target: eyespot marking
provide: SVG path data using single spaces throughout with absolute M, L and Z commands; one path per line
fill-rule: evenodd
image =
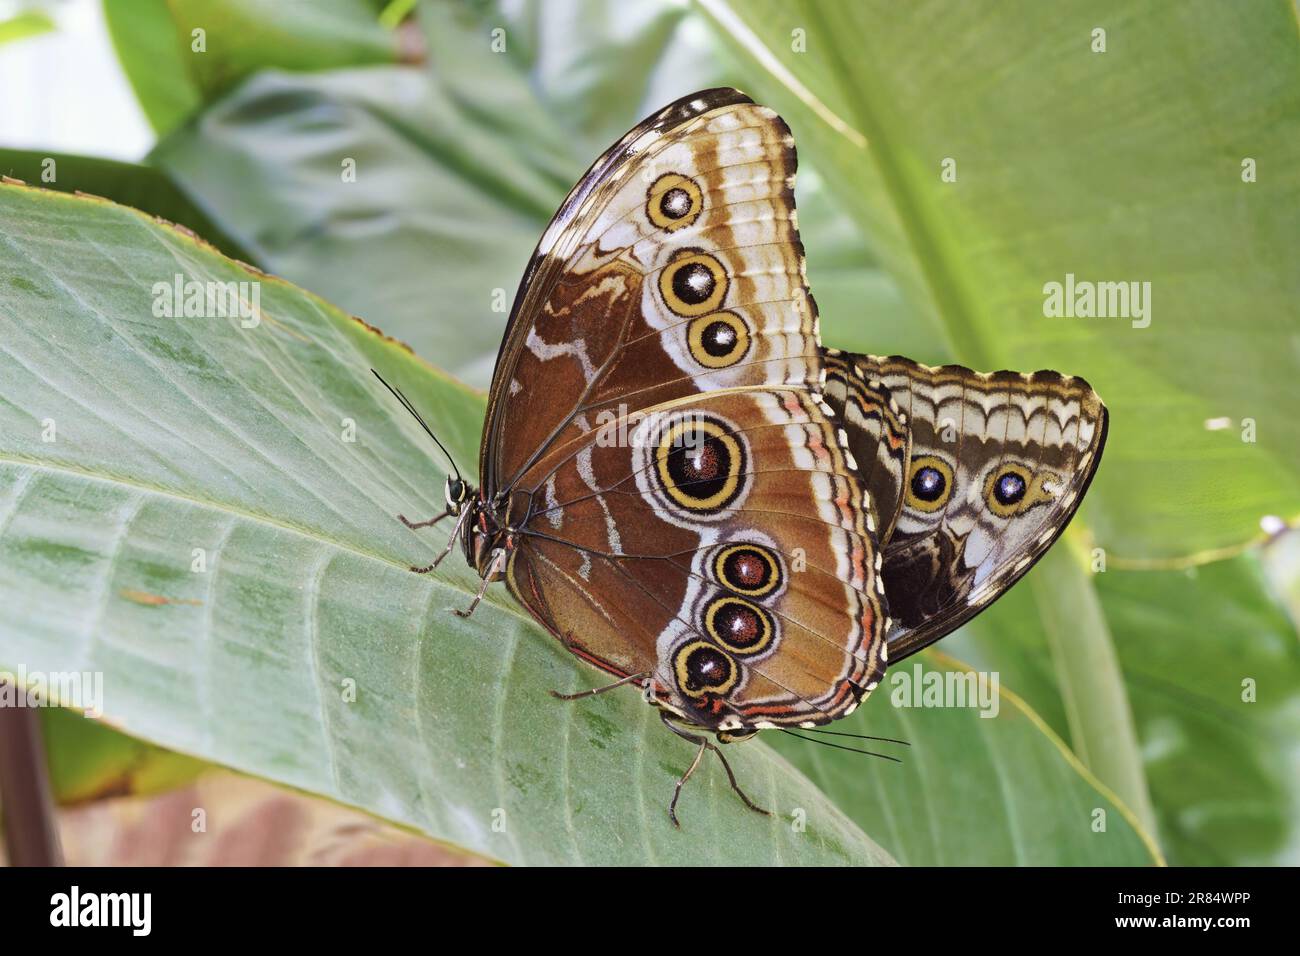
M 1058 495 L 1058 475 L 1047 471 L 1037 472 L 1018 462 L 1006 462 L 989 474 L 984 487 L 985 503 L 997 517 L 1009 518 L 1021 514 L 1038 505 L 1055 500 Z
M 705 632 L 722 646 L 727 652 L 740 656 L 750 656 L 760 654 L 769 649 L 773 642 L 775 629 L 772 617 L 764 608 L 745 599 L 729 595 L 723 595 L 712 600 L 706 605 L 703 616 Z
M 703 195 L 699 186 L 694 180 L 679 174 L 671 173 L 660 176 L 647 190 L 646 215 L 655 226 L 669 232 L 678 230 L 690 225 L 697 219 L 703 209 Z
M 718 311 L 701 316 L 691 321 L 687 328 L 687 338 L 690 354 L 699 364 L 707 368 L 724 368 L 737 364 L 749 353 L 752 340 L 748 327 L 740 317 L 729 311 Z
M 676 504 L 694 513 L 718 513 L 736 501 L 747 485 L 747 454 L 741 439 L 719 419 L 691 413 L 670 426 L 662 435 L 655 451 L 655 472 L 660 489 Z
M 671 311 L 684 317 L 697 317 L 713 312 L 721 305 L 728 287 L 728 278 L 719 260 L 705 252 L 687 251 L 674 259 L 660 272 L 659 289 L 665 303 Z
M 906 505 L 924 513 L 935 512 L 944 506 L 952 495 L 953 475 L 951 466 L 940 457 L 932 455 L 918 457 L 911 465 L 907 484 Z
M 750 598 L 762 598 L 777 592 L 783 584 L 784 574 L 779 558 L 765 547 L 747 543 L 740 543 L 722 547 L 716 554 L 711 562 L 714 579 L 721 585 L 740 595 Z
M 730 656 L 713 645 L 700 640 L 683 644 L 674 655 L 674 671 L 679 688 L 689 697 L 700 698 L 708 694 L 724 695 L 736 685 L 740 671 Z

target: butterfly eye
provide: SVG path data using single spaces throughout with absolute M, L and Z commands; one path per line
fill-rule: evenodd
M 773 623 L 768 611 L 749 601 L 733 596 L 723 596 L 710 601 L 704 612 L 705 631 L 726 650 L 737 655 L 753 655 L 761 653 L 769 647 L 773 638 Z
M 1026 498 L 1033 486 L 1033 472 L 1022 465 L 1010 463 L 1004 465 L 991 474 L 985 485 L 985 499 L 991 511 L 1000 517 L 1012 517 L 1026 507 Z
M 692 697 L 702 697 L 707 694 L 724 694 L 734 686 L 738 677 L 738 667 L 728 655 L 714 646 L 704 641 L 694 641 L 683 645 L 674 656 L 674 670 L 678 685 L 684 693 Z
M 692 180 L 679 174 L 666 174 L 658 178 L 647 192 L 646 214 L 656 227 L 669 231 L 675 231 L 691 224 L 698 217 L 703 205 L 702 193 L 699 186 Z
M 718 582 L 736 593 L 752 598 L 763 597 L 773 593 L 779 589 L 782 583 L 782 571 L 777 557 L 766 549 L 755 545 L 741 544 L 723 548 L 713 560 L 714 577 Z
M 741 478 L 745 471 L 745 453 L 736 437 L 728 432 L 720 421 L 693 416 L 675 424 L 664 433 L 656 450 L 656 474 L 662 488 L 675 503 L 695 513 L 721 511 L 734 502 L 743 489 Z
M 680 256 L 661 271 L 659 285 L 665 303 L 674 313 L 687 317 L 702 316 L 714 311 L 722 302 L 726 292 L 728 283 L 725 271 L 719 261 L 711 255 L 697 252 Z
M 744 322 L 733 313 L 724 311 L 707 314 L 693 320 L 688 327 L 687 335 L 689 348 L 693 358 L 706 368 L 723 368 L 736 364 L 747 354 L 751 340 L 749 331 Z
M 936 511 L 945 505 L 951 496 L 953 480 L 951 467 L 942 458 L 931 455 L 917 458 L 911 465 L 907 488 L 906 505 L 922 512 L 929 513 Z

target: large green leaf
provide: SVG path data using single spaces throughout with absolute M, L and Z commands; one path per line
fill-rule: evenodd
M 166 789 L 193 778 L 206 764 L 123 735 L 101 724 L 58 708 L 44 711 L 43 732 L 54 797 L 63 804 L 129 794 L 146 794 Z M 163 172 L 146 166 L 38 150 L 0 150 L 0 174 L 63 191 L 81 191 L 133 206 L 195 232 L 230 257 L 250 262 L 252 258 L 193 205 Z
M 448 612 L 467 603 L 477 581 L 459 559 L 438 579 L 409 574 L 407 564 L 425 560 L 443 536 L 407 532 L 393 514 L 438 511 L 443 474 L 417 429 L 368 375 L 379 367 L 428 411 L 461 461 L 473 461 L 483 398 L 442 376 L 369 328 L 281 281 L 252 275 L 185 235 L 109 203 L 6 185 L 0 192 L 0 312 L 7 322 L 0 391 L 0 593 L 7 612 L 0 626 L 0 667 L 104 673 L 105 719 L 138 738 L 352 803 L 493 858 L 514 862 L 886 863 L 890 859 L 810 784 L 765 746 L 747 747 L 735 760 L 752 793 L 781 814 L 763 819 L 739 805 L 712 763 L 682 799 L 687 832 L 673 831 L 663 807 L 692 750 L 660 728 L 635 694 L 613 695 L 574 707 L 546 695 L 594 680 L 496 589 L 468 623 Z M 261 324 L 243 329 L 238 319 L 155 317 L 154 283 L 170 284 L 177 272 L 200 281 L 260 281 Z M 808 829 L 797 832 L 782 818 L 797 806 L 807 813 Z
M 1172 860 L 1184 865 L 1297 865 L 1300 861 L 1300 764 L 1295 755 L 1300 735 L 1300 633 L 1271 595 L 1254 554 L 1181 571 L 1100 574 L 1098 584 L 1130 688 L 1130 697 L 1143 748 L 1162 841 Z
M 1032 719 L 939 713 L 905 721 L 917 765 L 889 784 L 863 775 L 860 763 L 813 767 L 841 792 L 849 817 L 761 742 L 735 749 L 737 771 L 756 797 L 780 813 L 769 821 L 742 809 L 711 762 L 684 797 L 685 834 L 671 830 L 662 806 L 691 750 L 661 729 L 634 693 L 612 694 L 573 706 L 554 701 L 546 689 L 576 690 L 598 679 L 555 645 L 496 587 L 470 622 L 446 612 L 465 603 L 477 581 L 458 559 L 436 578 L 411 575 L 405 565 L 426 559 L 442 536 L 407 532 L 392 515 L 437 511 L 443 473 L 414 426 L 368 378 L 372 364 L 394 378 L 428 414 L 460 460 L 472 462 L 483 398 L 444 378 L 372 330 L 278 279 L 261 280 L 262 323 L 246 330 L 236 319 L 155 317 L 152 289 L 177 271 L 199 280 L 247 281 L 251 275 L 189 238 L 129 210 L 93 200 L 6 186 L 0 193 L 0 311 L 17 319 L 4 356 L 0 461 L 0 597 L 12 611 L 0 626 L 0 666 L 104 672 L 106 719 L 144 740 L 352 803 L 485 855 L 513 862 L 888 862 L 853 820 L 905 820 L 915 813 L 917 788 L 936 787 L 928 806 L 942 818 L 967 819 L 953 808 L 995 799 L 988 761 L 1021 753 L 1027 768 L 996 770 L 996 797 L 1016 806 L 1024 827 L 988 828 L 959 840 L 966 861 L 1150 862 L 1154 857 L 1124 814 Z M 909 860 L 940 858 L 935 828 L 891 824 L 890 839 Z M 1078 840 L 1076 810 L 1107 810 L 1108 837 Z M 891 720 L 883 697 L 870 726 Z M 938 787 L 939 763 L 952 777 Z
M 953 358 L 976 366 L 1053 367 L 1089 378 L 1113 410 L 1108 449 L 1086 507 L 1099 543 L 1118 561 L 1200 555 L 1257 538 L 1262 514 L 1300 514 L 1300 416 L 1294 383 L 1300 370 L 1294 303 L 1300 295 L 1300 83 L 1300 38 L 1292 5 L 1284 0 L 1239 5 L 1178 0 L 1148 3 L 954 5 L 935 0 L 905 4 L 701 0 L 701 5 L 749 63 L 757 92 L 786 116 L 805 155 L 812 152 L 845 206 L 856 215 L 903 292 L 911 321 L 943 326 L 947 338 L 917 359 Z M 1150 281 L 1152 324 L 1137 329 L 1124 319 L 1045 318 L 1044 286 L 1071 274 L 1088 281 Z M 899 333 L 862 314 L 822 315 L 827 341 L 873 329 L 874 350 L 890 351 Z M 1093 30 L 1106 29 L 1107 52 L 1093 52 Z M 956 160 L 956 182 L 940 179 L 944 159 Z M 1256 161 L 1257 182 L 1243 182 L 1245 159 Z M 1245 419 L 1253 420 L 1255 442 L 1242 440 Z M 1205 422 L 1224 418 L 1229 427 L 1209 430 Z
M 87 157 L 40 150 L 17 150 L 0 148 L 0 174 L 47 188 L 88 193 L 139 209 L 193 231 L 228 256 L 256 265 L 256 260 L 195 205 L 187 197 L 164 172 L 151 167 L 94 157 Z
M 1296 864 L 1300 836 L 1300 782 L 1293 750 L 1300 730 L 1300 632 L 1277 603 L 1253 553 L 1197 567 L 1163 571 L 1109 571 L 1094 576 L 1095 590 L 1122 667 L 1140 742 L 1161 842 L 1171 862 L 1181 865 Z M 1018 590 L 952 640 L 949 647 L 981 667 L 996 668 L 1057 730 L 1073 739 L 1079 716 L 1070 712 L 1070 692 L 1060 684 L 1061 669 L 1042 665 L 1060 652 L 1028 606 L 1034 590 Z M 1243 700 L 1243 680 L 1255 684 L 1255 701 Z M 1281 576 L 1296 581 L 1294 568 L 1278 570 Z M 1019 621 L 1018 626 L 996 627 L 999 611 L 1001 621 Z M 1285 548 L 1275 545 L 1278 563 Z
M 1154 840 L 1132 810 L 1100 783 L 1026 703 L 1004 686 L 985 685 L 993 705 L 982 711 L 974 696 L 958 707 L 950 696 L 943 706 L 925 706 L 927 682 L 972 674 L 967 667 L 934 650 L 891 668 L 881 688 L 850 718 L 832 725 L 835 731 L 906 740 L 910 746 L 835 736 L 816 737 L 820 744 L 854 745 L 874 753 L 900 757 L 901 766 L 794 738 L 778 737 L 775 745 L 900 862 L 909 865 L 1148 865 L 1163 860 Z
M 146 115 L 157 132 L 163 135 L 182 123 L 191 113 L 259 70 L 268 68 L 307 72 L 344 67 L 398 62 L 405 55 L 398 35 L 378 23 L 380 4 L 362 0 L 329 0 L 267 3 L 256 0 L 104 0 L 105 16 L 118 56 Z

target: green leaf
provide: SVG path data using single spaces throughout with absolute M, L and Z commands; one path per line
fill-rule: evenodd
M 174 753 L 118 732 L 104 724 L 63 708 L 41 710 L 42 730 L 53 793 L 59 803 L 70 804 L 128 795 L 146 795 L 163 792 L 190 782 L 211 765 L 200 760 Z
M 945 330 L 922 360 L 955 359 L 978 367 L 1053 368 L 1087 377 L 1113 411 L 1106 455 L 1085 506 L 1098 541 L 1112 562 L 1209 555 L 1259 538 L 1260 516 L 1300 514 L 1300 422 L 1293 384 L 1300 369 L 1294 338 L 1300 247 L 1300 85 L 1300 40 L 1291 3 L 1279 0 L 1240 7 L 1179 0 L 1142 4 L 1047 5 L 1027 0 L 995 6 L 868 1 L 847 4 L 701 1 L 702 6 L 750 67 L 755 92 L 789 120 L 803 155 L 812 155 L 904 294 L 910 322 Z M 1044 286 L 1069 274 L 1081 280 L 1151 282 L 1151 324 L 1143 329 L 1122 318 L 1046 318 Z M 873 331 L 874 351 L 891 351 L 899 334 L 868 314 L 822 315 L 826 341 Z M 1093 29 L 1107 29 L 1107 52 L 1092 52 Z M 957 181 L 941 181 L 941 163 L 956 160 Z M 1257 182 L 1243 182 L 1244 160 L 1256 161 Z M 1205 427 L 1226 417 L 1227 428 Z
M 257 261 L 187 198 L 166 173 L 151 167 L 98 158 L 35 150 L 0 149 L 0 173 L 27 183 L 67 192 L 80 191 L 128 205 L 193 231 L 229 257 L 255 265 Z
M 147 116 L 160 136 L 172 130 L 201 105 L 216 99 L 258 71 L 269 69 L 303 72 L 397 62 L 405 57 L 397 35 L 378 23 L 379 5 L 365 0 L 330 0 L 314 3 L 267 3 L 256 0 L 133 0 L 129 4 L 105 1 L 105 14 L 117 53 Z
M 55 797 L 60 803 L 75 803 L 128 794 L 153 794 L 187 782 L 209 765 L 126 736 L 97 721 L 57 708 L 41 712 L 48 765 Z M 228 256 L 248 261 L 252 258 L 230 239 L 183 195 L 164 173 L 146 166 L 48 151 L 0 149 L 0 174 L 63 191 L 78 191 L 109 198 L 190 229 Z
M 56 29 L 56 24 L 46 13 L 36 10 L 27 10 L 0 21 L 0 45 L 21 40 L 51 32 Z
M 103 672 L 105 719 L 142 740 L 353 804 L 496 860 L 542 863 L 888 863 L 891 859 L 803 777 L 765 745 L 741 747 L 733 762 L 749 792 L 779 815 L 763 818 L 742 807 L 714 762 L 707 762 L 682 797 L 683 833 L 672 829 L 664 808 L 692 748 L 664 731 L 635 693 L 613 694 L 575 705 L 551 699 L 548 689 L 577 690 L 600 680 L 547 638 L 498 587 L 468 622 L 448 612 L 467 603 L 478 579 L 458 558 L 437 578 L 406 571 L 441 546 L 444 532 L 410 533 L 393 516 L 440 511 L 444 473 L 420 431 L 368 374 L 372 365 L 407 391 L 463 463 L 473 462 L 484 398 L 439 374 L 372 329 L 285 282 L 245 271 L 190 237 L 111 203 L 12 186 L 0 187 L 0 314 L 13 318 L 0 362 L 0 635 L 0 668 Z M 245 329 L 238 318 L 156 316 L 155 283 L 171 284 L 177 271 L 196 281 L 257 282 L 262 321 Z M 797 833 L 786 818 L 797 807 L 806 811 L 808 828 Z
M 1273 594 L 1255 553 L 1199 566 L 1167 571 L 1110 571 L 1092 576 L 1093 587 L 1116 648 L 1139 741 L 1161 844 L 1173 865 L 1295 865 L 1300 841 L 1300 780 L 1293 755 L 1300 710 L 1300 634 Z M 1034 586 L 1018 589 L 948 642 L 949 648 L 984 667 L 997 669 L 1061 734 L 1072 735 L 1078 720 L 1066 711 L 1070 693 L 1061 687 L 1061 671 L 1042 664 L 1060 651 L 1032 615 L 1029 599 L 1040 591 Z M 1294 544 L 1278 541 L 1266 554 L 1281 583 L 1297 581 Z M 1256 701 L 1242 700 L 1244 679 L 1256 684 Z M 1106 721 L 1093 716 L 1099 731 Z
M 103 5 L 106 24 L 120 63 L 151 126 L 159 136 L 180 125 L 202 102 L 201 92 L 190 70 L 190 49 L 172 19 L 168 0 L 137 0 L 127 3 L 104 0 Z
M 822 734 L 813 738 L 823 744 L 849 745 L 902 760 L 899 765 L 780 735 L 774 745 L 904 865 L 1149 865 L 1162 862 L 1160 851 L 1133 812 L 1093 776 L 1026 703 L 1002 685 L 985 684 L 986 699 L 979 699 L 971 682 L 967 706 L 932 706 L 925 697 L 929 682 L 969 681 L 973 671 L 948 656 L 932 650 L 891 668 L 880 688 L 853 716 L 832 725 L 836 733 L 855 733 L 906 740 L 910 746 Z
M 1145 827 L 1154 828 L 1155 819 L 1122 672 L 1101 603 L 1086 571 L 1074 559 L 1065 545 L 1044 556 L 1027 585 L 1034 595 L 1067 715 L 1070 743 L 1082 762 L 1125 801 Z
M 1130 686 L 1130 698 L 1143 747 L 1163 845 L 1178 865 L 1295 865 L 1300 862 L 1300 767 L 1295 758 L 1295 743 L 1300 737 L 1300 633 L 1273 596 L 1254 554 L 1180 571 L 1110 572 L 1097 576 L 1097 584 Z

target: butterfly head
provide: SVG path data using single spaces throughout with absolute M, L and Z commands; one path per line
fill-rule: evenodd
M 445 488 L 445 497 L 450 514 L 458 516 L 473 493 L 468 484 L 458 476 L 449 476 L 446 481 Z

